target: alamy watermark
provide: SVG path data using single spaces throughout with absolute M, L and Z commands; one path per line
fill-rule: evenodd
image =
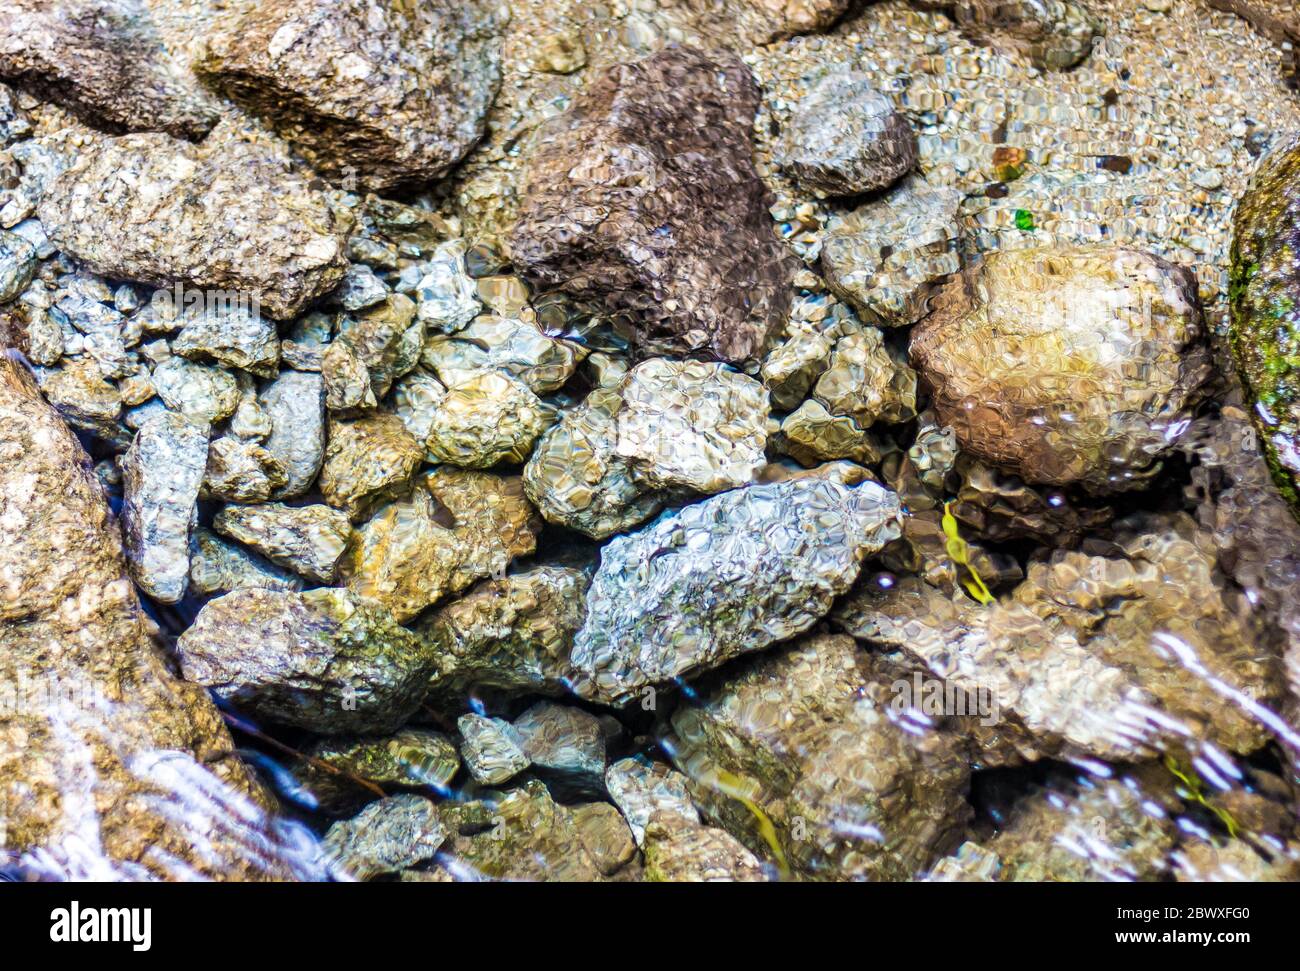
M 968 691 L 942 679 L 924 677 L 921 672 L 913 672 L 911 679 L 898 679 L 891 684 L 892 698 L 890 704 L 893 711 L 900 714 L 911 708 L 930 718 L 958 716 L 978 716 L 980 724 L 986 727 L 996 724 L 1001 720 L 1000 708 L 992 691 L 983 686 Z

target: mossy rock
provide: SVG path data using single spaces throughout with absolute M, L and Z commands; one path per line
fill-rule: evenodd
M 1300 514 L 1300 255 L 1300 135 L 1281 144 L 1261 162 L 1236 211 L 1229 293 L 1231 308 L 1230 346 L 1275 482 L 1299 518 Z

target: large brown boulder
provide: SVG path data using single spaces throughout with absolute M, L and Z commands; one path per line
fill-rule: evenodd
M 745 65 L 732 55 L 707 55 L 689 47 L 671 47 L 634 63 L 614 66 L 597 78 L 571 109 L 541 130 L 527 175 L 522 211 L 510 242 L 516 266 L 540 289 L 559 288 L 577 297 L 601 302 L 610 313 L 623 321 L 640 356 L 691 355 L 740 364 L 757 359 L 785 321 L 795 263 L 776 236 L 768 209 L 771 200 L 752 163 L 751 128 L 759 100 L 758 88 Z
M 0 75 L 42 98 L 70 108 L 86 123 L 110 132 L 164 131 L 183 138 L 199 139 L 217 122 L 217 101 L 205 92 L 183 62 L 181 52 L 170 49 L 142 0 L 8 0 L 0 5 Z
M 179 679 L 170 669 L 128 577 L 118 530 L 88 457 L 19 364 L 0 355 L 0 658 L 0 859 L 47 874 L 86 878 L 188 877 L 238 879 L 288 877 L 296 875 L 266 814 L 268 799 L 234 753 L 232 738 L 204 690 Z
M 269 122 L 323 172 L 334 177 L 354 176 L 362 185 L 378 190 L 436 179 L 461 159 L 483 133 L 486 115 L 500 83 L 500 7 L 489 0 L 430 0 L 409 4 L 362 0 L 262 0 L 238 15 L 224 16 L 194 67 L 212 85 Z

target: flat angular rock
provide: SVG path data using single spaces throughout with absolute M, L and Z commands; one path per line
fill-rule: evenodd
M 858 427 L 865 430 L 877 422 L 900 424 L 916 417 L 917 397 L 917 373 L 885 346 L 882 333 L 874 328 L 865 328 L 857 332 L 844 336 L 835 344 L 826 369 L 819 378 L 813 390 L 813 397 L 831 414 L 851 417 Z
M 1217 578 L 1213 560 L 1201 550 L 1206 540 L 1182 517 L 1152 522 L 1150 531 L 1121 531 L 1111 556 L 1061 550 L 1045 562 L 1031 564 L 1025 581 L 1009 596 L 983 609 L 954 610 L 935 600 L 891 631 L 869 632 L 843 613 L 845 630 L 870 640 L 896 644 L 940 678 L 973 696 L 994 699 L 1001 722 L 1024 728 L 1042 753 L 1133 762 L 1183 744 L 1188 738 L 1203 739 L 1222 750 L 1247 754 L 1265 742 L 1263 728 L 1207 682 L 1208 677 L 1267 704 L 1284 693 L 1278 662 L 1253 650 L 1260 637 L 1249 611 Z M 865 607 L 872 598 L 865 592 L 852 597 Z
M 687 47 L 672 47 L 635 63 L 615 66 L 597 77 L 569 111 L 541 130 L 528 170 L 522 211 L 509 243 L 516 267 L 540 289 L 562 289 L 577 297 L 602 301 L 609 312 L 627 318 L 637 352 L 643 355 L 695 355 L 738 364 L 758 359 L 784 322 L 794 264 L 776 237 L 768 211 L 769 195 L 752 166 L 751 129 L 759 95 L 747 68 L 730 54 L 713 57 Z
M 829 221 L 823 240 L 821 263 L 828 285 L 839 296 L 853 305 L 865 321 L 887 327 L 912 325 L 925 313 L 926 302 L 934 286 L 963 266 L 962 248 L 963 232 L 960 220 L 961 193 L 949 187 L 931 187 L 918 177 L 910 177 L 884 195 Z
M 959 26 L 974 39 L 1000 50 L 1012 52 L 1027 59 L 1041 70 L 1065 70 L 1075 66 L 1088 57 L 1096 39 L 1103 34 L 1102 24 L 1082 5 L 1071 0 L 958 0 L 950 6 Z
M 713 675 L 698 704 L 681 707 L 672 716 L 674 761 L 691 780 L 694 802 L 755 852 L 807 878 L 827 880 L 901 880 L 917 876 L 960 835 L 971 812 L 964 798 L 970 774 L 960 736 L 937 728 L 911 731 L 894 717 L 896 670 L 841 636 L 815 636 L 746 661 Z
M 354 521 L 362 519 L 369 510 L 391 497 L 405 492 L 416 469 L 423 460 L 423 450 L 398 417 L 383 412 L 350 420 L 335 418 L 330 420 L 327 443 L 319 480 L 320 493 L 328 504 L 343 511 Z
M 675 813 L 692 822 L 700 823 L 699 813 L 690 799 L 687 776 L 661 763 L 651 763 L 635 758 L 627 758 L 611 764 L 606 772 L 605 783 L 609 794 L 628 823 L 638 846 L 644 844 L 646 827 L 651 818 L 659 814 Z
M 38 97 L 69 108 L 88 124 L 112 132 L 137 131 L 164 131 L 182 138 L 201 139 L 217 121 L 218 105 L 190 73 L 180 51 L 169 50 L 144 0 L 8 0 L 0 12 L 0 77 L 9 78 Z
M 87 148 L 47 188 L 40 207 L 40 220 L 57 247 L 106 277 L 165 286 L 176 284 L 256 298 L 263 312 L 275 319 L 289 319 L 337 284 L 345 271 L 344 229 L 324 198 L 262 145 L 230 139 L 210 139 L 201 147 L 157 133 L 106 138 Z
M 572 375 L 587 352 L 576 344 L 546 336 L 533 324 L 523 320 L 484 314 L 476 318 L 456 334 L 432 336 L 425 344 L 420 361 L 448 385 L 456 384 L 478 371 L 499 370 L 521 380 L 536 394 L 543 395 L 559 390 Z
M 453 832 L 438 859 L 439 867 L 455 881 L 515 880 L 520 881 L 600 881 L 601 868 L 585 849 L 569 808 L 556 803 L 540 781 L 530 780 L 493 801 L 448 804 L 443 807 L 444 819 Z
M 851 488 L 828 478 L 803 478 L 732 491 L 668 513 L 637 533 L 614 539 L 602 549 L 601 563 L 587 595 L 587 617 L 575 640 L 572 661 L 584 678 L 576 688 L 581 695 L 608 702 L 625 702 L 644 687 L 712 668 L 735 656 L 785 640 L 811 627 L 853 582 L 862 559 L 899 536 L 900 504 L 896 495 L 871 482 Z
M 482 309 L 474 280 L 467 273 L 465 262 L 465 244 L 459 240 L 452 240 L 437 246 L 431 259 L 422 266 L 423 272 L 415 285 L 414 296 L 418 303 L 418 316 L 431 330 L 447 334 L 458 331 L 475 318 Z
M 527 459 L 537 438 L 554 420 L 554 415 L 525 384 L 501 372 L 480 371 L 449 387 L 440 407 L 432 417 L 425 447 L 432 461 L 485 470 L 499 464 L 520 464 Z
M 208 428 L 178 414 L 165 412 L 143 424 L 122 461 L 124 500 L 122 516 L 125 546 L 133 577 L 142 590 L 161 603 L 179 602 L 187 589 L 190 566 L 189 554 L 191 533 L 196 523 L 196 505 L 208 455 Z
M 111 442 L 122 442 L 126 436 L 119 420 L 122 413 L 121 396 L 119 390 L 103 378 L 99 368 L 92 360 L 84 359 L 66 362 L 60 367 L 38 370 L 38 378 L 42 393 L 64 420 L 74 427 Z
M 272 428 L 264 443 L 267 450 L 279 460 L 286 470 L 287 481 L 272 497 L 279 499 L 297 497 L 307 492 L 315 481 L 323 462 L 325 446 L 325 394 L 321 375 L 294 371 L 285 371 L 261 390 L 256 400 Z
M 932 312 L 911 334 L 910 358 L 931 390 L 939 423 L 952 427 L 963 451 L 1035 483 L 1059 485 L 1078 483 L 1096 493 L 1138 488 L 1159 471 L 1161 457 L 1169 451 L 1188 422 L 1210 374 L 1210 358 L 1193 276 L 1186 270 L 1146 253 L 1114 247 L 1063 247 L 993 253 L 948 282 L 931 300 Z
M 151 380 L 158 395 L 170 410 L 180 413 L 195 421 L 210 424 L 220 422 L 231 416 L 240 402 L 240 393 L 236 379 L 229 372 L 211 366 L 193 363 L 181 357 L 172 357 L 157 366 L 152 373 Z
M 501 785 L 530 766 L 531 762 L 522 747 L 522 741 L 512 725 L 502 719 L 470 713 L 458 718 L 457 726 L 462 736 L 461 751 L 468 770 L 477 782 L 484 785 Z
M 244 506 L 228 505 L 219 510 L 213 521 L 214 530 L 255 550 L 277 563 L 314 582 L 328 584 L 334 581 L 339 561 L 343 554 L 352 531 L 346 515 L 321 504 L 292 507 L 277 502 L 262 505 Z
M 325 588 L 298 593 L 250 589 L 236 591 L 210 601 L 177 642 L 177 654 L 185 678 L 208 687 L 231 706 L 260 718 L 324 734 L 383 733 L 398 730 L 420 704 L 434 665 L 432 653 L 379 606 L 355 599 L 347 590 Z
M 604 876 L 610 876 L 624 868 L 637 855 L 637 848 L 627 823 L 616 808 L 605 802 L 594 802 L 578 805 L 570 810 L 571 818 L 582 845 Z
M 410 619 L 448 593 L 459 592 L 477 579 L 504 572 L 511 559 L 534 551 L 539 526 L 517 480 L 445 467 L 422 475 L 408 495 L 379 507 L 368 521 L 359 526 L 340 569 L 346 584 L 360 596 L 381 602 L 401 620 Z
M 1236 367 L 1252 411 L 1275 482 L 1296 515 L 1300 517 L 1300 420 L 1294 381 L 1296 348 L 1300 346 L 1300 287 L 1293 256 L 1297 220 L 1296 201 L 1300 196 L 1300 137 L 1291 137 L 1279 144 L 1260 164 L 1235 211 L 1232 276 L 1233 293 L 1230 344 Z
M 726 831 L 694 823 L 674 812 L 654 814 L 647 824 L 642 849 L 645 856 L 646 880 L 654 882 L 762 882 L 769 879 L 763 865 L 751 851 Z
M 0 230 L 0 305 L 18 297 L 31 281 L 37 262 L 36 250 L 29 241 L 14 233 Z
M 595 539 L 604 539 L 648 519 L 663 507 L 664 496 L 634 477 L 630 462 L 617 454 L 617 416 L 624 403 L 619 389 L 597 388 L 579 406 L 565 413 L 559 422 L 539 439 L 524 470 L 523 479 L 529 498 L 548 521 L 578 530 Z
M 259 445 L 231 436 L 223 436 L 210 442 L 202 496 L 237 503 L 253 503 L 266 502 L 274 491 L 286 483 L 287 475 L 283 466 L 275 456 Z
M 885 188 L 914 167 L 919 153 L 915 134 L 889 98 L 874 88 L 868 75 L 854 71 L 832 71 L 827 73 L 798 105 L 791 123 L 781 138 L 781 164 L 801 186 L 835 196 L 850 196 Z
M 246 109 L 266 119 L 320 171 L 333 178 L 346 177 L 373 191 L 432 181 L 456 164 L 482 135 L 487 111 L 500 83 L 499 7 L 487 0 L 392 5 L 371 0 L 267 0 L 239 15 L 221 19 L 194 67 L 199 74 Z
M 395 379 L 410 371 L 417 362 L 424 335 L 423 323 L 416 323 L 416 304 L 403 294 L 394 294 L 358 315 L 324 350 L 320 368 L 325 383 L 327 407 L 334 410 L 372 408 L 387 394 Z
M 525 711 L 512 723 L 522 750 L 539 773 L 568 788 L 572 787 L 601 795 L 606 764 L 604 735 L 599 719 L 580 708 L 549 702 L 539 702 Z
M 297 576 L 203 528 L 196 531 L 190 558 L 190 593 L 206 596 L 252 587 L 271 590 L 299 591 L 305 583 Z
M 438 675 L 430 690 L 438 698 L 463 695 L 483 686 L 512 692 L 557 695 L 567 694 L 574 675 L 568 661 L 574 635 L 582 624 L 588 579 L 582 571 L 556 566 L 543 566 L 484 583 L 467 595 L 422 618 L 416 630 L 436 647 L 439 660 Z
M 749 484 L 765 462 L 766 425 L 769 412 L 767 391 L 759 382 L 719 364 L 694 361 L 677 362 L 653 358 L 631 369 L 621 388 L 623 405 L 618 414 L 616 454 L 630 462 L 635 474 L 651 488 L 683 488 L 707 494 Z
M 417 728 L 405 728 L 388 735 L 344 737 L 323 739 L 310 747 L 305 753 L 308 759 L 302 770 L 303 783 L 322 807 L 330 811 L 345 810 L 373 798 L 373 794 L 359 786 L 353 779 L 361 779 L 387 789 L 444 790 L 460 769 L 460 761 L 454 743 L 443 733 Z M 338 770 L 333 773 L 320 764 Z
M 272 802 L 233 752 L 233 741 L 206 692 L 174 675 L 128 577 L 118 530 L 84 451 L 16 362 L 0 357 L 0 576 L 4 577 L 0 609 L 0 681 L 8 698 L 0 708 L 0 813 L 5 819 L 4 849 L 19 861 L 39 860 L 52 878 L 76 879 L 204 877 L 214 879 L 288 878 L 296 873 L 266 812 Z M 88 767 L 93 764 L 93 798 L 87 803 Z M 203 799 L 189 800 L 181 791 L 205 793 Z
M 232 300 L 228 306 L 188 310 L 180 319 L 181 329 L 171 343 L 171 351 L 184 357 L 200 360 L 212 360 L 227 367 L 243 369 L 263 377 L 275 377 L 280 355 L 280 347 L 275 326 L 250 307 Z
M 326 833 L 321 845 L 322 855 L 336 875 L 363 881 L 389 873 L 394 873 L 432 858 L 446 839 L 446 833 L 436 805 L 421 795 L 403 794 L 381 799 L 367 807 L 354 819 L 334 823 Z

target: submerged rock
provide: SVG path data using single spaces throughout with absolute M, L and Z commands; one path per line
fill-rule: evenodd
M 278 320 L 291 318 L 338 283 L 346 267 L 342 227 L 325 199 L 262 145 L 230 139 L 210 140 L 200 147 L 158 133 L 106 138 L 84 148 L 68 168 L 48 186 L 40 206 L 40 219 L 54 244 L 105 277 L 168 286 L 175 284 L 255 298 L 263 311 Z
M 461 382 L 474 372 L 486 370 L 502 371 L 522 381 L 536 394 L 543 395 L 559 390 L 572 375 L 587 351 L 576 344 L 546 336 L 533 323 L 513 318 L 482 315 L 455 334 L 434 336 L 426 342 L 420 361 L 449 386 Z
M 896 670 L 842 636 L 816 636 L 717 673 L 698 704 L 679 708 L 672 717 L 674 760 L 692 781 L 692 796 L 707 812 L 757 853 L 774 858 L 778 866 L 813 879 L 905 880 L 917 876 L 941 853 L 952 848 L 971 812 L 964 798 L 970 774 L 959 736 L 933 727 L 916 733 L 894 719 Z
M 400 620 L 408 620 L 449 593 L 459 592 L 481 577 L 503 573 L 512 559 L 533 552 L 539 525 L 523 494 L 518 479 L 442 467 L 420 477 L 409 495 L 382 506 L 359 528 L 341 567 L 346 584 L 356 595 L 382 603 Z
M 194 65 L 199 74 L 242 106 L 268 121 L 320 171 L 331 178 L 350 177 L 368 189 L 381 190 L 437 179 L 461 159 L 483 132 L 486 114 L 500 84 L 498 6 L 487 0 L 392 5 L 371 0 L 269 0 L 221 20 Z
M 730 55 L 709 56 L 687 47 L 672 47 L 632 64 L 617 65 L 597 77 L 569 111 L 543 128 L 529 164 L 523 209 L 510 241 L 515 264 L 529 281 L 544 289 L 560 288 L 579 298 L 601 300 L 609 312 L 625 317 L 640 354 L 698 355 L 737 364 L 758 359 L 784 321 L 794 263 L 777 238 L 767 212 L 769 195 L 753 168 L 750 132 L 759 94 L 746 66 Z
M 514 727 L 503 719 L 487 717 L 469 712 L 458 719 L 457 726 L 462 736 L 461 751 L 468 770 L 476 782 L 485 785 L 498 785 L 507 781 L 529 767 L 531 760 L 523 751 L 522 742 Z
M 532 881 L 593 881 L 601 879 L 601 869 L 585 848 L 570 810 L 554 802 L 543 783 L 532 780 L 490 801 L 450 804 L 443 807 L 443 817 L 452 833 L 438 858 L 438 865 L 445 874 L 458 881 L 503 880 Z
M 133 579 L 151 597 L 167 604 L 182 599 L 188 586 L 190 537 L 196 522 L 196 506 L 208 456 L 208 428 L 176 413 L 164 412 L 144 423 L 122 461 L 124 501 L 122 515 L 124 541 Z
M 617 455 L 629 461 L 636 476 L 652 489 L 683 488 L 707 494 L 751 483 L 766 460 L 764 449 L 769 408 L 766 389 L 757 381 L 722 365 L 695 361 L 679 362 L 653 358 L 632 369 L 621 386 L 622 405 L 617 416 Z
M 31 281 L 37 262 L 36 250 L 28 241 L 15 233 L 0 230 L 0 304 L 6 303 L 21 294 Z
M 388 392 L 394 381 L 415 366 L 424 333 L 423 323 L 416 323 L 416 304 L 404 294 L 395 294 L 358 315 L 323 351 L 320 368 L 325 386 L 327 407 L 334 410 L 373 408 Z
M 605 784 L 609 794 L 626 820 L 638 846 L 644 844 L 647 824 L 655 815 L 675 813 L 699 825 L 701 819 L 689 795 L 689 781 L 686 776 L 661 763 L 651 763 L 638 758 L 627 758 L 611 764 L 605 774 Z
M 129 580 L 117 530 L 87 456 L 16 362 L 0 357 L 0 569 L 5 591 L 0 600 L 0 696 L 15 692 L 0 708 L 0 815 L 5 821 L 4 847 L 20 861 L 35 858 L 50 875 L 73 879 L 199 877 L 233 880 L 293 876 L 281 838 L 263 813 L 271 803 L 233 752 L 233 741 L 205 691 L 174 676 Z
M 1042 70 L 1066 70 L 1082 62 L 1092 51 L 1095 41 L 1103 32 L 1102 24 L 1086 7 L 1071 0 L 956 0 L 952 3 L 938 0 L 938 5 L 951 8 L 958 25 L 976 41 L 1020 55 Z
M 143 0 L 9 0 L 0 11 L 0 77 L 10 78 L 38 97 L 71 109 L 88 124 L 110 131 L 165 131 L 182 138 L 201 139 L 217 121 L 217 102 L 204 92 L 183 61 L 183 52 L 168 49 Z
M 527 459 L 537 438 L 554 420 L 554 415 L 523 382 L 497 371 L 480 371 L 449 387 L 445 396 L 431 419 L 425 446 L 432 461 L 485 470 L 501 463 L 518 465 Z
M 873 200 L 828 222 L 821 251 L 821 263 L 828 284 L 835 293 L 853 305 L 866 321 L 886 327 L 913 325 L 925 312 L 927 300 L 936 284 L 963 267 L 960 210 L 963 194 L 950 187 L 933 187 L 913 176 L 879 199 Z
M 442 733 L 418 728 L 405 728 L 390 735 L 333 738 L 320 740 L 306 751 L 307 759 L 301 774 L 304 784 L 323 808 L 338 812 L 374 796 L 360 787 L 354 779 L 361 779 L 382 787 L 444 790 L 459 770 L 460 764 L 455 745 Z
M 1261 162 L 1236 210 L 1233 236 L 1230 345 L 1238 371 L 1275 481 L 1292 508 L 1300 517 L 1300 393 L 1296 389 L 1297 358 L 1300 353 L 1300 277 L 1295 266 L 1300 254 L 1296 200 L 1300 198 L 1300 136 L 1283 142 Z
M 541 776 L 550 779 L 553 792 L 558 785 L 568 791 L 582 791 L 601 796 L 606 765 L 605 740 L 600 722 L 596 717 L 579 708 L 547 702 L 539 702 L 522 713 L 512 724 L 523 752 Z
M 826 369 L 819 378 L 812 395 L 830 414 L 850 417 L 859 428 L 866 430 L 878 421 L 899 424 L 916 417 L 917 389 L 917 374 L 885 346 L 882 333 L 874 328 L 866 328 L 841 338 L 835 344 Z
M 663 515 L 650 527 L 607 543 L 587 597 L 587 617 L 575 640 L 572 661 L 583 677 L 577 688 L 580 694 L 607 702 L 624 702 L 644 687 L 712 668 L 739 654 L 758 650 L 809 629 L 852 584 L 862 559 L 898 537 L 900 510 L 897 496 L 871 482 L 852 488 L 828 478 L 802 478 L 736 490 Z
M 271 430 L 264 443 L 266 449 L 282 463 L 287 475 L 287 482 L 273 494 L 273 498 L 282 499 L 300 496 L 309 490 L 322 466 L 325 446 L 324 405 L 324 387 L 320 375 L 293 371 L 285 371 L 262 389 L 256 400 L 271 425 Z
M 762 882 L 768 879 L 767 872 L 752 852 L 726 831 L 693 823 L 681 815 L 670 812 L 653 815 L 646 825 L 642 849 L 645 857 L 646 879 L 653 882 Z
M 252 587 L 271 590 L 297 591 L 304 587 L 303 580 L 291 573 L 234 544 L 229 543 L 206 529 L 198 528 L 190 556 L 190 592 L 204 596 Z
M 617 454 L 617 416 L 624 404 L 619 390 L 599 388 L 591 392 L 581 405 L 569 411 L 538 441 L 524 470 L 523 481 L 529 498 L 548 521 L 575 529 L 597 540 L 604 539 L 648 519 L 662 508 L 664 496 L 633 477 L 631 463 Z
M 513 692 L 556 695 L 567 694 L 573 678 L 569 658 L 574 636 L 584 617 L 583 597 L 589 580 L 582 571 L 556 566 L 543 566 L 482 584 L 466 596 L 431 613 L 417 625 L 417 632 L 434 645 L 438 658 L 438 675 L 430 691 L 439 698 L 466 694 L 481 686 Z
M 898 622 L 885 626 L 845 604 L 839 615 L 847 630 L 866 639 L 900 647 L 938 677 L 972 697 L 986 696 L 994 703 L 999 721 L 1032 735 L 1039 753 L 1129 761 L 1150 757 L 1163 750 L 1205 742 L 1225 750 L 1248 755 L 1267 740 L 1263 726 L 1215 687 L 1215 681 L 1269 705 L 1283 693 L 1278 661 L 1259 649 L 1265 635 L 1245 602 L 1228 588 L 1204 549 L 1207 539 L 1185 518 L 1145 523 L 1151 531 L 1121 530 L 1108 556 L 1061 550 L 1030 566 L 1026 580 L 1009 596 L 983 608 L 933 595 L 915 603 L 915 615 L 904 618 L 897 603 L 882 611 Z M 852 597 L 860 609 L 881 598 L 864 589 Z
M 177 653 L 184 677 L 207 687 L 232 706 L 277 723 L 296 726 L 322 734 L 379 733 L 396 731 L 418 707 L 434 667 L 433 653 L 378 606 L 357 599 L 344 589 L 320 589 L 298 593 L 245 589 L 211 600 L 177 642 Z
M 386 874 L 395 873 L 430 859 L 435 855 L 447 837 L 437 806 L 422 796 L 403 793 L 380 800 L 368 806 L 353 819 L 334 823 L 326 833 L 321 845 L 322 856 L 337 876 L 365 881 Z
M 277 502 L 252 506 L 224 506 L 215 516 L 212 527 L 215 531 L 256 550 L 275 562 L 314 582 L 328 584 L 334 581 L 338 565 L 351 535 L 351 527 L 346 515 L 321 504 L 292 507 Z
M 407 490 L 413 474 L 423 459 L 423 450 L 398 417 L 384 412 L 349 420 L 332 417 L 319 482 L 320 493 L 328 504 L 343 511 L 355 522 L 361 519 L 378 504 Z
M 284 467 L 276 457 L 260 445 L 229 435 L 214 439 L 209 446 L 203 488 L 204 497 L 239 503 L 265 503 L 275 491 L 286 484 L 287 476 Z
M 263 377 L 276 376 L 280 352 L 275 326 L 243 302 L 231 300 L 229 306 L 200 308 L 188 311 L 180 320 L 181 328 L 171 343 L 171 351 L 184 357 L 213 360 L 226 367 L 243 369 Z
M 867 75 L 854 71 L 832 71 L 827 73 L 798 105 L 794 117 L 781 138 L 781 163 L 801 187 L 846 197 L 884 188 L 908 172 L 916 163 L 918 155 L 917 138 L 905 117 L 898 113 L 890 99 L 875 89 Z
M 1212 370 L 1193 275 L 1157 257 L 1127 249 L 1082 247 L 993 253 L 946 284 L 933 298 L 931 314 L 911 333 L 911 358 L 933 393 L 933 405 L 941 424 L 953 427 L 962 450 L 1035 483 L 1062 485 L 1078 483 L 1095 492 L 1121 491 L 1148 483 L 1186 426 Z
M 168 408 L 202 424 L 213 424 L 223 421 L 234 413 L 240 402 L 240 393 L 237 381 L 229 372 L 221 369 L 191 362 L 181 357 L 171 357 L 157 366 L 152 373 L 151 380 L 158 395 Z

